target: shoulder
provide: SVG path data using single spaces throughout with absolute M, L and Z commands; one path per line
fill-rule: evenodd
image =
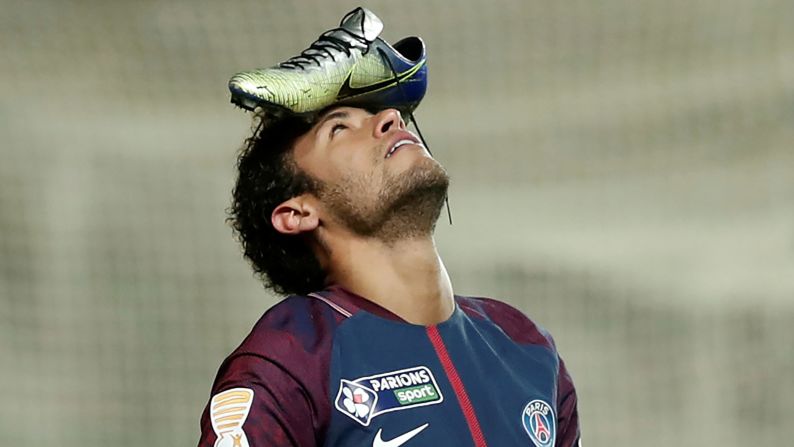
M 506 303 L 492 298 L 455 296 L 460 309 L 471 318 L 487 321 L 497 326 L 516 343 L 523 344 L 541 345 L 556 351 L 553 339 L 549 333 L 541 326 L 536 323 L 520 310 Z
M 224 426 L 235 425 L 246 435 L 253 445 L 292 445 L 291 440 L 298 445 L 315 445 L 316 435 L 326 428 L 330 411 L 327 379 L 335 329 L 344 317 L 322 301 L 307 296 L 290 296 L 269 309 L 261 316 L 245 339 L 221 364 L 211 390 L 211 398 L 202 415 L 202 439 L 199 445 L 216 445 L 226 432 L 218 432 L 218 421 L 225 419 Z M 237 422 L 225 420 L 231 417 L 223 406 L 230 401 L 245 411 L 244 416 Z
M 266 311 L 254 325 L 250 332 L 236 349 L 231 352 L 222 363 L 219 370 L 218 379 L 243 376 L 263 378 L 275 374 L 279 371 L 295 378 L 305 375 L 307 371 L 320 372 L 321 368 L 306 368 L 306 365 L 324 365 L 329 362 L 335 330 L 344 317 L 322 301 L 306 296 L 291 296 L 284 299 Z
M 250 332 L 237 349 L 233 351 L 230 357 L 245 355 L 263 356 L 269 358 L 278 358 L 286 356 L 316 354 L 318 350 L 322 350 L 325 344 L 330 341 L 336 328 L 344 317 L 323 302 L 307 296 L 289 296 L 266 311 L 254 325 Z

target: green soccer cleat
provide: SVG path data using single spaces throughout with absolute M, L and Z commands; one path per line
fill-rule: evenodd
M 258 107 L 301 115 L 316 113 L 332 105 L 348 105 L 369 108 L 393 107 L 409 114 L 416 108 L 425 94 L 427 83 L 426 49 L 421 37 L 406 37 L 392 46 L 379 37 L 384 23 L 374 14 L 365 8 L 359 7 L 347 14 L 342 20 L 339 27 L 325 32 L 301 54 L 270 68 L 242 72 L 235 75 L 229 81 L 232 103 L 251 111 Z

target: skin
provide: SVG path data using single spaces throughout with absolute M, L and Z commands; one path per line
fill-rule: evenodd
M 447 320 L 454 310 L 453 290 L 448 274 L 435 245 L 433 231 L 449 183 L 445 171 L 421 144 L 403 145 L 387 159 L 386 154 L 396 141 L 408 137 L 418 142 L 418 138 L 408 132 L 397 110 L 387 109 L 374 114 L 359 108 L 339 107 L 328 111 L 317 119 L 313 127 L 295 142 L 292 155 L 296 165 L 323 185 L 320 191 L 291 198 L 276 207 L 271 217 L 274 228 L 283 233 L 308 238 L 327 276 L 327 284 L 336 284 L 381 306 L 412 324 L 431 325 Z

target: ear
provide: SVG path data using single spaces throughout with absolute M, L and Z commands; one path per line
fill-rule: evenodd
M 319 225 L 319 217 L 316 208 L 303 196 L 299 196 L 290 199 L 282 203 L 275 208 L 271 216 L 271 223 L 276 230 L 281 233 L 295 235 L 306 232 L 314 231 Z

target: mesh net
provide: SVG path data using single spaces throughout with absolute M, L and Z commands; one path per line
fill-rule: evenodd
M 794 149 L 794 8 L 784 0 L 658 0 L 449 2 L 434 0 L 414 3 L 375 1 L 367 5 L 386 22 L 384 37 L 392 42 L 406 35 L 422 35 L 429 47 L 430 89 L 416 115 L 432 149 L 454 178 L 450 197 L 456 225 L 439 224 L 437 239 L 458 293 L 493 296 L 520 307 L 553 333 L 578 386 L 585 445 L 785 445 L 794 435 L 788 416 L 794 413 L 794 301 Z M 0 128 L 4 139 L 0 155 L 0 445 L 190 445 L 198 439 L 198 421 L 217 367 L 275 298 L 264 293 L 240 255 L 224 219 L 234 175 L 234 153 L 249 130 L 249 118 L 229 105 L 226 81 L 233 72 L 280 61 L 296 54 L 352 7 L 345 2 L 189 1 L 85 2 L 4 0 L 0 17 Z

